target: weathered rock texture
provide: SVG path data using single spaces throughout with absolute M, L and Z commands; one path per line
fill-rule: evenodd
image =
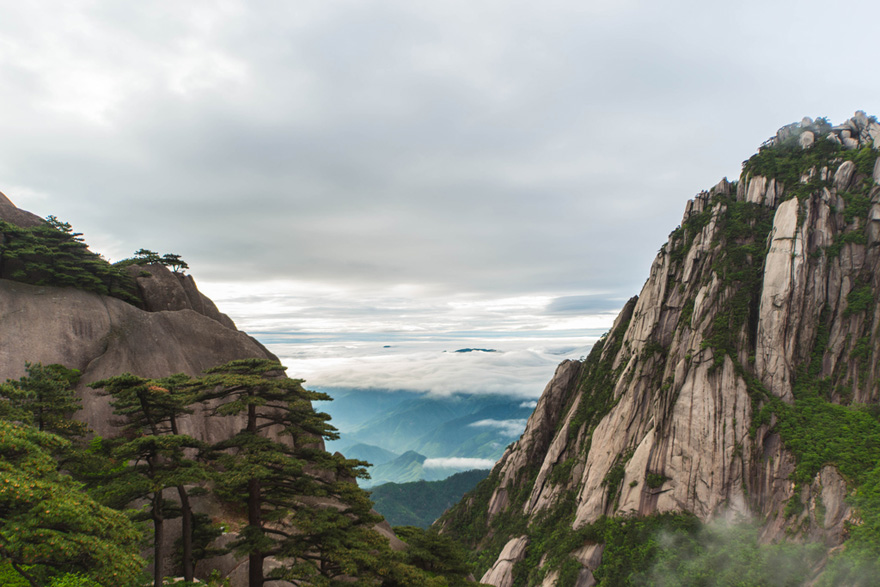
M 183 372 L 196 377 L 208 368 L 239 358 L 273 358 L 272 354 L 251 337 L 190 309 L 171 311 L 147 312 L 119 300 L 70 288 L 38 287 L 6 280 L 0 282 L 0 379 L 17 378 L 25 374 L 25 362 L 57 363 L 83 372 L 77 392 L 83 401 L 82 418 L 100 435 L 112 434 L 114 430 L 109 398 L 89 389 L 88 384 L 126 371 L 144 377 L 157 378 Z M 237 424 L 231 418 L 221 423 L 213 419 L 209 427 L 201 412 L 187 418 L 182 431 L 209 442 L 215 442 L 229 435 Z
M 765 177 L 745 171 L 737 184 L 724 181 L 688 202 L 682 223 L 658 253 L 640 295 L 628 303 L 605 338 L 597 344 L 585 362 L 564 362 L 548 385 L 520 440 L 507 450 L 487 480 L 440 521 L 442 529 L 454 535 L 470 523 L 475 550 L 506 546 L 481 581 L 498 586 L 512 584 L 515 563 L 525 555 L 523 524 L 507 535 L 504 530 L 517 515 L 534 520 L 562 500 L 574 500 L 573 528 L 580 528 L 606 515 L 690 511 L 706 522 L 716 516 L 748 515 L 764 521 L 763 540 L 785 539 L 787 533 L 837 546 L 844 540 L 844 523 L 850 516 L 847 482 L 834 466 L 824 466 L 810 483 L 797 485 L 790 479 L 797 463 L 770 422 L 755 422 L 759 408 L 773 401 L 792 403 L 796 383 L 809 366 L 815 378 L 827 380 L 831 399 L 840 403 L 878 401 L 878 326 L 880 319 L 880 187 L 876 183 L 870 144 L 880 138 L 880 125 L 858 112 L 854 119 L 825 132 L 851 147 L 866 147 L 871 170 L 835 155 L 824 165 L 807 169 L 801 178 Z M 783 129 L 764 146 L 769 149 L 791 140 L 799 148 L 810 149 L 815 137 L 797 138 L 819 129 L 808 119 Z M 785 516 L 783 507 L 796 492 L 805 505 L 800 514 Z M 855 289 L 872 292 L 865 307 L 849 308 Z M 583 566 L 586 585 L 601 556 L 601 548 Z M 622 479 L 611 483 L 613 469 L 622 470 Z M 856 352 L 857 340 L 867 344 L 867 351 Z

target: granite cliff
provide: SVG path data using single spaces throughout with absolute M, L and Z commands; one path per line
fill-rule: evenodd
M 488 479 L 439 521 L 441 529 L 472 547 L 484 583 L 505 587 L 515 584 L 595 584 L 605 545 L 597 538 L 572 543 L 564 557 L 555 557 L 543 536 L 550 518 L 570 535 L 608 517 L 657 515 L 663 512 L 688 512 L 704 522 L 720 517 L 756 519 L 762 542 L 817 541 L 832 550 L 845 542 L 849 523 L 860 521 L 847 498 L 876 464 L 878 447 L 872 445 L 878 399 L 880 299 L 880 123 L 862 113 L 834 128 L 823 119 L 803 121 L 780 129 L 744 166 L 738 182 L 723 181 L 688 202 L 681 222 L 658 252 L 641 293 L 626 304 L 611 329 L 583 362 L 565 361 L 545 389 L 522 437 L 508 448 Z

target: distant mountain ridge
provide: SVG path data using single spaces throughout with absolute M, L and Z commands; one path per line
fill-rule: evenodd
M 370 493 L 376 510 L 393 526 L 411 525 L 423 528 L 427 528 L 448 508 L 459 501 L 464 494 L 489 475 L 489 470 L 473 470 L 454 474 L 442 480 L 434 481 L 420 481 L 404 483 L 387 483 L 374 487 Z

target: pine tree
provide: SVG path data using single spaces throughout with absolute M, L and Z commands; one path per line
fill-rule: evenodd
M 7 380 L 6 385 L 0 387 L 0 396 L 10 402 L 9 409 L 17 411 L 20 419 L 35 426 L 38 430 L 57 434 L 68 439 L 83 438 L 89 430 L 86 424 L 73 420 L 72 415 L 81 409 L 81 400 L 75 396 L 75 387 L 81 374 L 75 369 L 68 369 L 62 365 L 54 364 L 44 366 L 40 363 L 26 363 L 27 375 L 17 380 Z
M 115 475 L 103 490 L 104 498 L 120 507 L 138 498 L 145 498 L 150 500 L 149 518 L 154 526 L 154 586 L 161 587 L 164 575 L 164 524 L 166 519 L 180 515 L 183 519 L 183 565 L 186 580 L 193 581 L 192 544 L 192 511 L 185 486 L 203 481 L 206 476 L 205 469 L 196 461 L 187 457 L 187 453 L 204 450 L 205 444 L 179 432 L 178 417 L 191 412 L 190 378 L 182 374 L 155 381 L 126 373 L 92 383 L 93 388 L 102 388 L 113 397 L 114 413 L 123 417 L 123 438 L 118 441 L 112 453 L 116 459 L 130 464 Z M 164 490 L 176 487 L 180 501 L 180 508 L 164 497 Z
M 49 584 L 49 578 L 58 571 L 79 573 L 104 585 L 127 585 L 138 575 L 144 563 L 138 555 L 139 533 L 124 514 L 98 504 L 85 493 L 82 485 L 57 471 L 57 463 L 50 454 L 63 450 L 68 442 L 57 435 L 41 432 L 32 427 L 0 421 L 0 562 L 6 561 L 33 587 Z
M 231 438 L 215 445 L 220 472 L 215 481 L 215 491 L 222 500 L 242 505 L 247 511 L 248 523 L 231 547 L 249 558 L 249 587 L 261 587 L 265 580 L 282 578 L 301 584 L 332 584 L 345 576 L 354 577 L 376 564 L 369 549 L 383 539 L 370 529 L 382 518 L 372 513 L 368 494 L 358 488 L 353 480 L 366 474 L 362 463 L 323 451 L 322 440 L 338 438 L 327 414 L 314 411 L 311 402 L 330 399 L 329 395 L 304 389 L 301 380 L 284 378 L 285 368 L 276 362 L 260 359 L 237 360 L 209 370 L 200 382 L 204 392 L 202 400 L 209 403 L 215 415 L 243 417 L 242 429 Z M 284 563 L 266 578 L 263 573 L 263 561 L 270 556 Z

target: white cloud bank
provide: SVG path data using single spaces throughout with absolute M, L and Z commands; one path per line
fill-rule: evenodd
M 526 419 L 516 419 L 502 420 L 486 419 L 469 424 L 473 427 L 484 427 L 497 429 L 502 435 L 515 438 L 520 436 L 525 428 L 527 421 Z
M 425 460 L 422 466 L 425 468 L 444 468 L 465 470 L 480 469 L 491 469 L 496 462 L 488 459 L 457 457 L 451 457 L 449 458 L 430 458 Z
M 327 348 L 314 348 L 315 356 L 292 356 L 284 351 L 303 351 L 294 344 L 266 344 L 269 349 L 279 355 L 290 376 L 305 379 L 308 387 L 330 388 L 392 390 L 403 390 L 445 396 L 459 393 L 504 395 L 531 400 L 538 398 L 560 362 L 567 358 L 577 358 L 586 353 L 586 347 L 575 348 L 570 354 L 552 354 L 546 347 L 526 348 L 511 351 L 459 353 L 451 352 L 458 348 L 454 343 L 446 351 L 437 349 L 438 343 L 429 342 L 421 344 L 405 342 L 388 349 L 374 343 L 371 348 L 360 348 L 351 343 L 336 356 L 326 356 Z M 508 345 L 517 341 L 488 341 Z

